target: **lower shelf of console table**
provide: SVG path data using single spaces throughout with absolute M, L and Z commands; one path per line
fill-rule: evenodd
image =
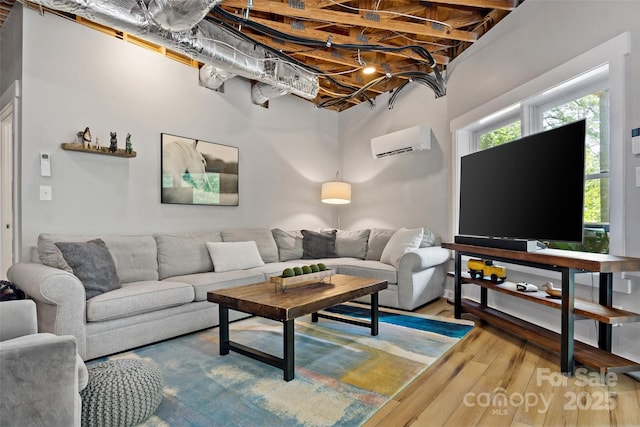
M 454 286 L 454 314 L 457 319 L 464 312 L 468 312 L 531 341 L 560 353 L 560 370 L 567 375 L 572 376 L 576 362 L 591 367 L 613 372 L 626 372 L 640 370 L 640 364 L 625 359 L 612 353 L 612 323 L 640 322 L 640 314 L 613 308 L 613 273 L 628 271 L 640 271 L 640 258 L 633 258 L 610 255 L 547 249 L 531 252 L 525 252 L 453 243 L 443 243 L 442 247 L 455 251 Z M 497 285 L 489 281 L 463 277 L 462 262 L 462 255 L 527 266 L 543 270 L 555 271 L 561 273 L 561 285 L 562 299 L 557 303 L 539 294 L 535 295 L 517 291 L 505 285 Z M 561 334 L 542 328 L 488 306 L 488 290 L 508 294 L 535 303 L 560 309 Z M 599 296 L 597 304 L 575 298 L 575 275 L 588 272 L 599 273 Z M 592 318 L 598 322 L 598 348 L 592 347 L 574 339 L 574 323 L 577 317 Z M 472 284 L 480 286 L 480 302 L 476 303 L 462 298 L 462 284 Z
M 561 340 L 561 335 L 490 307 L 484 306 L 471 300 L 463 299 L 461 302 L 463 311 L 473 315 L 492 325 L 496 326 L 526 340 L 559 353 Z M 640 371 L 640 364 L 603 350 L 578 341 L 574 341 L 574 358 L 576 362 L 594 369 L 618 373 Z

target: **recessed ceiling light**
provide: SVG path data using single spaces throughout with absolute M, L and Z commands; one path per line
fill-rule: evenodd
M 368 74 L 372 74 L 376 72 L 376 70 L 375 66 L 370 65 L 365 67 L 362 70 L 363 74 L 370 75 Z

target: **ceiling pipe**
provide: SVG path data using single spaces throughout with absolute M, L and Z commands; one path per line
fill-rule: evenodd
M 147 11 L 150 19 L 157 25 L 166 30 L 174 32 L 186 31 L 192 28 L 206 16 L 213 7 L 222 2 L 222 0 L 150 0 L 147 6 Z
M 219 26 L 205 20 L 201 21 L 188 31 L 175 32 L 164 29 L 148 18 L 146 8 L 142 0 L 138 3 L 132 0 L 36 0 L 32 2 L 48 8 L 73 14 L 89 20 L 127 33 L 185 55 L 190 58 L 212 66 L 222 71 L 218 78 L 225 74 L 230 77 L 236 75 L 261 82 L 282 89 L 306 99 L 312 100 L 317 96 L 319 89 L 318 77 L 310 71 L 287 62 L 276 56 L 260 45 L 243 38 Z

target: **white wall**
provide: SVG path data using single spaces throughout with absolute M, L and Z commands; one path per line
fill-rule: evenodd
M 437 99 L 431 89 L 416 83 L 404 88 L 391 110 L 387 109 L 389 93 L 376 97 L 376 107 L 372 110 L 366 102 L 342 112 L 338 116 L 340 143 L 346 181 L 352 183 L 352 204 L 341 207 L 343 227 L 354 229 L 372 226 L 386 228 L 427 226 L 445 239 L 449 238 L 449 210 L 450 192 L 449 167 L 451 156 L 451 136 L 448 126 L 446 97 Z M 371 156 L 370 138 L 423 124 L 432 128 L 431 150 L 376 159 Z
M 20 35 L 22 31 L 22 23 L 23 9 L 22 5 L 18 3 L 13 6 L 11 11 L 0 30 L 0 96 L 4 93 L 15 80 L 20 78 L 22 62 L 22 39 Z
M 226 83 L 224 95 L 198 86 L 197 70 L 141 48 L 55 16 L 24 9 L 23 61 L 22 170 L 23 255 L 27 254 L 41 232 L 90 232 L 131 234 L 170 231 L 192 231 L 255 227 L 321 227 L 333 224 L 334 211 L 320 202 L 320 183 L 334 178 L 338 164 L 338 134 L 336 113 L 314 108 L 312 104 L 292 96 L 271 100 L 269 110 L 253 105 L 250 100 L 250 86 L 246 80 L 234 79 Z M 167 133 L 240 147 L 239 207 L 169 205 L 160 203 L 160 133 Z M 116 131 L 122 149 L 126 134 L 131 132 L 136 158 L 130 159 L 63 151 L 59 144 L 74 141 L 76 132 L 90 126 L 93 137 L 108 145 L 110 131 Z M 52 178 L 40 177 L 39 170 L 39 152 L 51 152 Z M 39 201 L 40 185 L 52 185 L 53 201 Z
M 625 225 L 624 255 L 640 257 L 640 188 L 636 188 L 633 174 L 640 163 L 640 156 L 631 154 L 631 129 L 640 126 L 640 27 L 640 2 L 630 1 L 527 0 L 470 48 L 457 58 L 449 68 L 448 94 L 449 120 L 453 120 L 523 85 L 533 79 L 577 57 L 626 31 L 631 33 L 631 54 L 627 57 L 625 83 L 626 89 L 626 107 L 623 112 L 624 178 L 623 187 L 611 190 L 622 193 Z M 533 318 L 541 325 L 559 325 L 559 313 L 504 296 L 497 296 L 496 303 L 525 317 Z M 613 351 L 635 360 L 640 360 L 640 324 L 634 323 L 614 329 Z M 631 279 L 630 293 L 614 293 L 614 304 L 635 312 L 640 312 L 640 276 L 636 273 Z M 594 342 L 596 330 L 593 321 L 580 321 L 576 327 L 577 335 Z M 576 293 L 586 299 L 597 298 L 598 293 L 589 286 L 580 286 Z M 536 278 L 535 283 L 543 283 L 544 278 Z M 518 280 L 515 275 L 509 280 Z

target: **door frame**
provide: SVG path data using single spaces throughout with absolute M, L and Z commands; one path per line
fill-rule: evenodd
M 21 234 L 20 173 L 20 162 L 21 156 L 20 143 L 20 82 L 16 79 L 0 97 L 0 143 L 2 152 L 11 155 L 9 160 L 0 155 L 3 171 L 6 166 L 11 169 L 10 175 L 11 179 L 10 186 L 1 185 L 0 190 L 0 196 L 3 202 L 6 201 L 11 207 L 7 218 L 2 218 L 2 227 L 10 226 L 11 230 L 11 265 L 21 260 Z M 6 272 L 4 262 L 0 259 L 0 278 L 6 278 Z M 4 248 L 4 243 L 0 242 Z

